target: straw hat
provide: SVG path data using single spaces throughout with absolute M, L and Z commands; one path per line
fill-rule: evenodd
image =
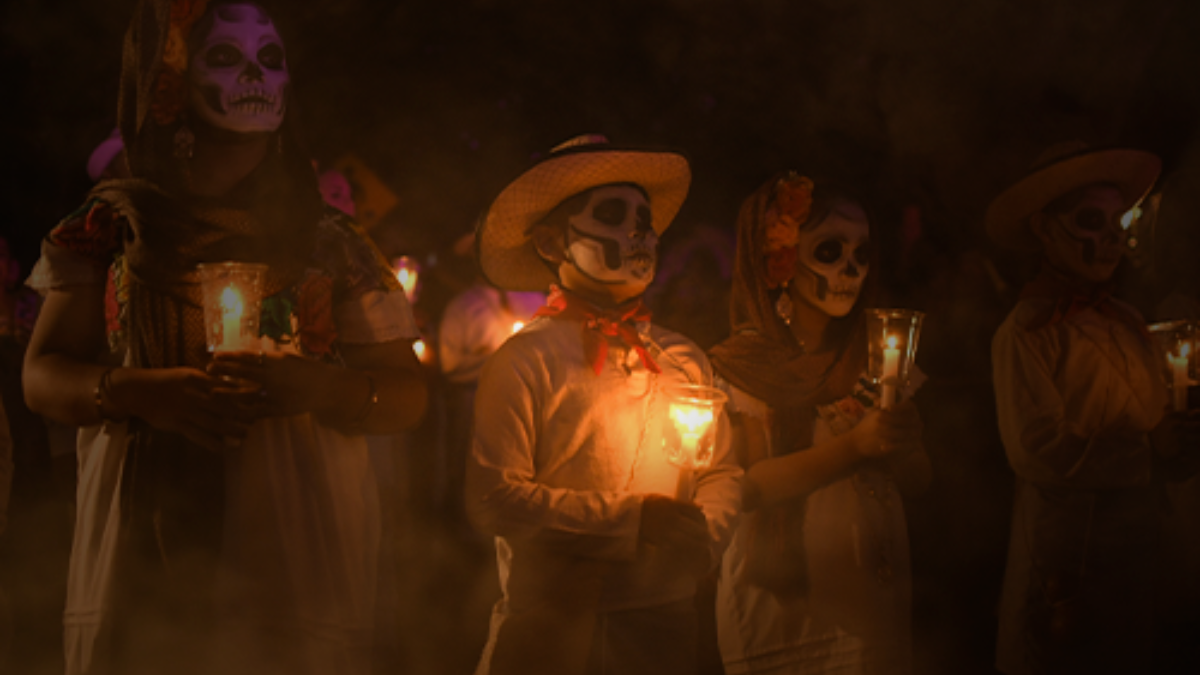
M 688 160 L 676 152 L 613 147 L 602 135 L 589 134 L 574 138 L 554 148 L 548 157 L 535 165 L 506 187 L 493 202 L 477 229 L 476 244 L 479 263 L 485 277 L 497 287 L 519 291 L 545 291 L 556 279 L 533 247 L 529 230 L 564 200 L 591 188 L 616 183 L 631 183 L 641 186 L 649 196 L 653 229 L 660 235 L 669 225 L 686 199 L 691 177 Z
M 1028 218 L 1059 197 L 1075 189 L 1097 183 L 1108 183 L 1116 186 L 1122 195 L 1126 209 L 1133 207 L 1145 197 L 1157 179 L 1161 168 L 1161 160 L 1153 153 L 1127 148 L 1091 148 L 1079 140 L 1054 144 L 1039 156 L 1025 176 L 1011 185 L 992 201 L 985 216 L 986 230 L 992 239 L 1004 247 L 1032 253 L 1040 250 L 1040 243 L 1028 226 Z

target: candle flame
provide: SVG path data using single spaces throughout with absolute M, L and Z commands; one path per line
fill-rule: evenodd
M 238 318 L 244 313 L 244 306 L 241 295 L 232 284 L 223 290 L 220 297 L 220 304 L 223 314 Z
M 898 339 L 895 335 L 890 336 L 886 339 L 887 349 L 897 349 Z
M 688 405 L 672 404 L 670 413 L 673 420 L 685 434 L 698 436 L 702 434 L 713 421 L 713 413 L 711 409 Z
M 428 359 L 432 357 L 431 353 L 428 349 L 424 340 L 418 339 L 413 344 L 413 349 L 419 361 L 423 363 L 427 363 Z
M 512 333 L 515 334 L 519 332 L 525 325 L 523 321 L 515 321 L 512 326 Z
M 416 271 L 404 268 L 397 271 L 397 278 L 404 291 L 407 296 L 411 296 L 415 288 L 418 277 L 418 273 Z

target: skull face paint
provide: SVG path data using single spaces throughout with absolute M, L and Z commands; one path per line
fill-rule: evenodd
M 1053 267 L 1088 283 L 1101 283 L 1111 278 L 1126 251 L 1127 225 L 1121 221 L 1127 212 L 1121 192 L 1112 186 L 1097 185 L 1087 189 L 1076 206 L 1069 211 L 1059 214 L 1040 214 L 1046 225 L 1037 231 L 1048 261 Z
M 850 313 L 861 292 L 863 283 L 870 268 L 870 248 L 869 227 L 865 213 L 856 205 L 841 202 L 817 227 L 801 231 L 799 235 L 797 273 L 792 283 L 792 296 L 831 317 L 843 317 Z
M 653 280 L 656 263 L 658 236 L 652 227 L 651 211 L 646 196 L 636 187 L 624 185 L 598 187 L 591 194 L 588 204 L 581 213 L 568 219 L 566 240 L 568 260 L 583 276 L 595 283 L 605 285 L 647 285 Z
M 225 5 L 213 9 L 212 27 L 190 59 L 189 68 L 191 109 L 202 119 L 219 129 L 241 133 L 274 132 L 281 125 L 285 111 L 289 76 L 283 43 L 271 20 L 255 5 Z

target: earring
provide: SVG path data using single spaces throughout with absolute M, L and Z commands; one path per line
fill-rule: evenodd
M 785 324 L 790 326 L 794 310 L 794 306 L 790 298 L 788 291 L 788 287 L 785 283 L 781 293 L 774 304 L 776 314 Z
M 174 147 L 174 157 L 181 159 L 191 159 L 194 151 L 195 135 L 185 121 L 176 132 L 173 137 Z

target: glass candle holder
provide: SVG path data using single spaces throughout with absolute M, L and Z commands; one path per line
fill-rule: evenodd
M 869 351 L 868 372 L 873 382 L 881 387 L 880 408 L 889 409 L 896 403 L 898 391 L 906 385 L 915 360 L 924 313 L 915 310 L 899 309 L 869 309 L 866 313 Z
M 680 470 L 676 493 L 676 499 L 691 500 L 691 478 L 693 470 L 710 467 L 714 458 L 716 428 L 715 422 L 720 415 L 727 397 L 722 391 L 709 386 L 693 384 L 671 386 L 666 389 L 669 423 L 664 427 L 663 446 L 668 462 Z
M 227 262 L 203 264 L 198 266 L 202 290 L 207 349 L 211 352 L 230 351 L 261 351 L 261 340 L 259 330 L 264 276 L 267 270 L 267 265 L 248 263 Z
M 1197 343 L 1200 336 L 1200 324 L 1189 320 L 1179 320 L 1152 324 L 1148 328 L 1163 358 L 1164 376 L 1171 390 L 1173 409 L 1177 411 L 1189 410 L 1188 389 L 1197 382 L 1197 371 L 1200 358 L 1197 353 Z
M 392 260 L 394 270 L 398 280 L 403 289 L 406 296 L 410 303 L 415 303 L 420 286 L 421 265 L 416 258 L 409 256 L 400 256 Z

